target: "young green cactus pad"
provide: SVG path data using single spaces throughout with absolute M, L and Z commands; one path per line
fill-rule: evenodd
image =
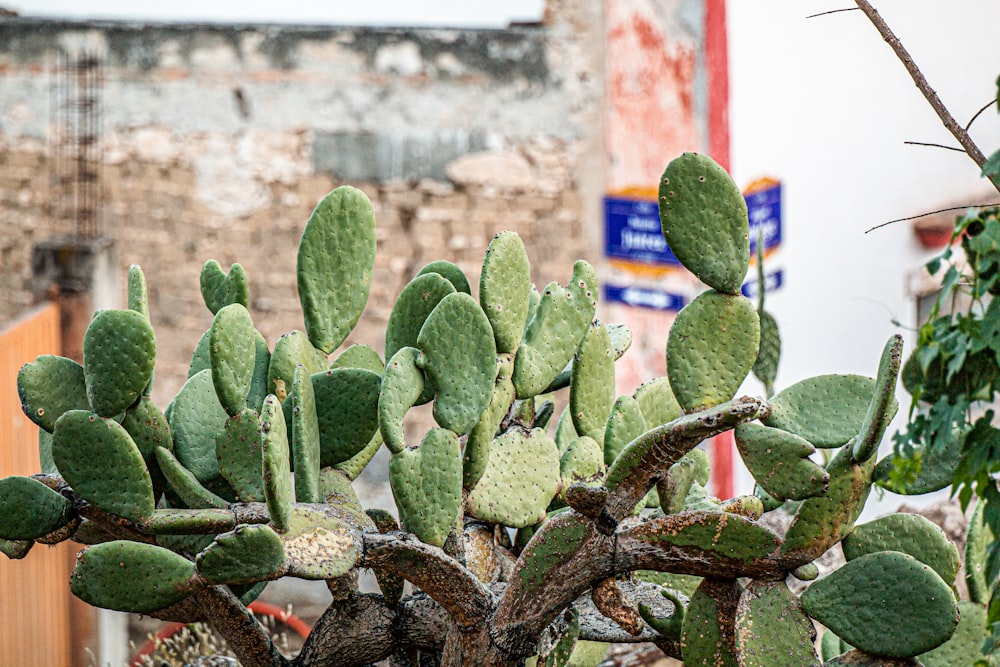
M 389 477 L 393 495 L 405 527 L 426 543 L 441 547 L 456 524 L 461 507 L 462 493 L 462 475 L 461 454 L 457 435 L 446 429 L 431 429 L 418 448 L 405 448 L 392 454 L 389 466 Z
M 70 579 L 70 586 L 74 595 L 91 604 L 104 608 L 135 613 L 147 613 L 159 610 L 182 600 L 192 593 L 198 582 L 195 572 L 195 564 L 167 549 L 147 544 L 122 540 L 117 540 L 88 547 L 78 555 L 78 561 Z
M 987 617 L 986 610 L 982 605 L 968 601 L 959 601 L 958 607 L 961 618 L 955 631 L 949 640 L 930 651 L 919 656 L 920 662 L 926 667 L 950 667 L 960 665 L 977 665 L 986 658 L 981 651 L 983 639 L 987 634 Z
M 378 430 L 378 406 L 381 384 L 381 376 L 373 371 L 357 368 L 339 368 L 315 373 L 310 377 L 316 405 L 315 409 L 319 440 L 319 460 L 321 466 L 335 465 L 348 460 L 363 450 Z
M 90 410 L 90 405 L 87 396 L 83 367 L 73 360 L 53 355 L 40 355 L 35 361 L 25 365 L 19 371 L 17 379 L 18 392 L 24 414 L 42 429 L 50 433 L 54 430 L 56 420 L 65 412 L 71 410 Z
M 668 164 L 659 184 L 659 209 L 663 234 L 677 259 L 703 282 L 719 292 L 738 296 L 749 267 L 749 227 L 746 203 L 741 193 L 727 173 L 711 157 L 696 153 L 685 153 Z
M 852 457 L 862 463 L 875 455 L 886 429 L 898 409 L 898 402 L 895 396 L 895 389 L 899 372 L 903 344 L 901 336 L 897 334 L 890 338 L 884 347 L 875 384 L 875 390 L 852 448 Z
M 310 374 L 326 370 L 328 363 L 327 355 L 321 350 L 317 349 L 301 331 L 294 330 L 280 337 L 276 343 L 270 359 L 268 371 L 268 393 L 274 393 L 282 402 L 287 395 L 294 377 L 295 368 L 300 364 L 304 365 Z
M 262 474 L 262 455 L 260 433 L 261 426 L 258 412 L 245 407 L 241 412 L 230 417 L 216 436 L 216 453 L 221 475 L 229 484 L 235 492 L 238 499 L 243 502 L 264 502 L 264 494 Z
M 908 554 L 934 570 L 948 584 L 954 582 L 960 563 L 957 547 L 947 537 L 943 530 L 925 517 L 915 514 L 895 513 L 858 526 L 843 540 L 842 545 L 845 557 L 849 560 L 880 551 L 896 551 Z
M 681 310 L 671 328 L 666 348 L 668 376 L 673 393 L 685 412 L 692 412 L 723 403 L 732 398 L 749 372 L 756 358 L 760 334 L 758 315 L 751 302 L 740 295 L 732 295 L 707 290 Z
M 221 475 L 216 453 L 216 434 L 222 430 L 229 417 L 216 396 L 211 371 L 206 369 L 189 378 L 173 401 L 169 422 L 173 436 L 175 457 L 203 484 Z
M 814 648 L 816 632 L 797 597 L 788 588 L 783 581 L 768 582 L 752 581 L 740 596 L 735 619 L 737 657 L 741 667 L 819 667 L 820 663 Z
M 220 309 L 216 314 L 211 327 L 209 340 L 210 360 L 213 384 L 219 401 L 229 415 L 237 414 L 246 407 L 256 361 L 255 330 L 248 311 L 241 304 L 231 304 Z
M 395 355 L 397 351 L 404 347 L 415 347 L 420 330 L 431 313 L 444 297 L 456 292 L 455 287 L 447 279 L 436 273 L 430 273 L 417 276 L 404 287 L 396 301 L 390 314 L 386 327 L 385 352 L 387 360 Z
M 984 518 L 986 503 L 979 499 L 970 518 L 965 551 L 965 578 L 970 600 L 979 604 L 989 605 L 993 589 L 991 579 L 987 576 L 988 557 L 990 546 L 996 538 L 990 525 Z
M 317 415 L 317 408 L 312 378 L 306 371 L 304 365 L 296 366 L 290 395 L 291 405 L 291 447 L 292 467 L 295 471 L 294 484 L 296 501 L 302 503 L 319 503 L 323 501 L 320 484 L 321 455 L 320 430 Z
M 65 412 L 56 423 L 52 446 L 53 459 L 59 471 L 77 494 L 107 512 L 141 523 L 152 515 L 155 505 L 151 478 L 141 454 L 125 429 L 116 422 L 82 410 Z
M 513 360 L 510 354 L 497 354 L 497 372 L 493 390 L 488 403 L 479 421 L 469 434 L 463 454 L 463 487 L 470 490 L 481 478 L 488 462 L 490 449 L 495 436 L 514 399 L 514 389 L 511 377 L 513 368 Z
M 303 232 L 299 247 L 297 263 L 298 289 L 308 336 L 313 345 L 328 355 L 339 346 L 357 323 L 368 299 L 376 249 L 374 212 L 368 197 L 355 187 L 343 186 L 332 191 L 316 206 Z
M 865 418 L 875 387 L 873 379 L 857 375 L 823 375 L 801 381 L 779 392 L 771 401 L 771 414 L 762 420 L 766 425 L 794 433 L 819 448 L 840 447 L 857 435 Z
M 217 495 L 203 486 L 191 471 L 186 468 L 170 451 L 163 447 L 157 447 L 155 452 L 158 465 L 167 481 L 172 492 L 188 507 L 215 508 L 226 508 L 229 504 L 227 500 Z
M 97 313 L 84 335 L 83 366 L 88 399 L 94 412 L 103 417 L 112 417 L 119 414 L 136 401 L 151 380 L 156 352 L 154 333 L 148 320 L 140 313 L 130 310 L 105 310 Z
M 224 272 L 219 262 L 213 259 L 208 261 L 203 265 L 200 276 L 200 286 L 203 299 L 208 309 L 214 314 L 226 306 L 232 304 L 239 304 L 247 308 L 249 302 L 249 287 L 247 275 L 244 268 L 238 263 L 232 264 L 228 273 Z
M 611 465 L 626 445 L 646 431 L 647 427 L 639 402 L 633 396 L 621 396 L 615 402 L 608 417 L 603 440 L 604 461 L 606 465 Z
M 579 435 L 590 437 L 603 447 L 608 418 L 615 400 L 615 374 L 610 337 L 606 326 L 596 320 L 588 327 L 580 343 L 572 368 L 570 391 L 570 409 L 576 431 Z
M 735 440 L 741 456 L 759 485 L 774 498 L 798 500 L 820 495 L 825 491 L 830 478 L 828 473 L 808 458 L 816 450 L 809 442 L 793 433 L 753 423 L 743 423 L 735 428 Z
M 495 440 L 490 450 L 488 463 L 482 477 L 469 494 L 467 508 L 469 514 L 483 520 L 517 528 L 537 524 L 545 517 L 546 509 L 558 491 L 560 483 L 560 460 L 554 440 L 538 428 L 528 431 L 516 429 L 504 434 Z
M 423 325 L 418 336 L 417 346 L 422 352 L 423 368 L 435 393 L 433 416 L 439 425 L 460 435 L 467 435 L 479 420 L 489 400 L 496 374 L 496 348 L 492 329 L 488 320 L 477 302 L 469 295 L 459 292 L 443 298 Z
M 515 232 L 505 231 L 496 235 L 487 249 L 480 278 L 480 303 L 494 331 L 497 351 L 501 353 L 512 353 L 517 349 L 522 337 L 528 314 L 531 286 L 528 256 L 520 237 Z
M 61 495 L 35 479 L 21 476 L 10 476 L 0 480 L 0 539 L 9 540 L 33 540 L 64 526 L 70 520 L 71 502 Z
M 384 370 L 385 365 L 378 353 L 372 347 L 362 344 L 355 344 L 350 346 L 346 349 L 332 361 L 329 368 L 357 368 L 371 371 L 381 375 Z
M 595 269 L 588 263 L 580 259 L 574 266 L 573 274 L 566 288 L 562 288 L 555 281 L 546 287 L 536 310 L 529 320 L 516 356 L 513 379 L 518 398 L 527 398 L 543 392 L 570 360 L 587 328 L 593 319 L 596 310 L 597 278 Z
M 909 555 L 893 551 L 883 551 L 862 556 L 813 583 L 801 596 L 802 603 L 809 614 L 851 645 L 874 655 L 899 658 L 915 656 L 935 648 L 952 636 L 959 621 L 959 612 L 953 592 L 934 570 Z M 898 590 L 905 590 L 907 595 L 900 595 Z
M 681 416 L 682 411 L 671 389 L 669 379 L 665 377 L 661 377 L 646 382 L 639 386 L 632 396 L 638 403 L 645 421 L 649 428 L 665 424 Z
M 290 472 L 290 454 L 286 426 L 280 403 L 274 395 L 268 395 L 265 399 L 260 419 L 260 437 L 263 459 L 263 468 L 262 472 L 264 492 L 271 523 L 277 531 L 282 531 L 288 528 L 291 515 L 292 492 Z
M 216 584 L 247 584 L 275 578 L 283 572 L 285 556 L 280 537 L 270 526 L 258 525 L 241 525 L 231 532 L 217 535 L 212 543 L 198 554 L 196 561 L 198 573 L 206 582 Z
M 429 263 L 423 267 L 417 272 L 416 277 L 431 273 L 437 274 L 444 278 L 452 284 L 456 291 L 471 295 L 471 288 L 468 280 L 461 268 L 451 262 L 444 260 L 437 260 Z

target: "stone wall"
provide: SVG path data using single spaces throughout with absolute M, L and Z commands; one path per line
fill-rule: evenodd
M 182 384 L 195 342 L 212 321 L 197 292 L 200 266 L 209 258 L 244 264 L 251 280 L 251 313 L 268 342 L 302 325 L 294 276 L 296 241 L 315 203 L 341 182 L 361 187 L 374 202 L 378 226 L 378 258 L 368 310 L 347 343 L 364 342 L 382 350 L 382 331 L 396 294 L 424 262 L 444 258 L 458 263 L 475 285 L 486 244 L 499 229 L 516 229 L 527 243 L 537 284 L 567 279 L 576 257 L 596 261 L 600 181 L 601 102 L 600 51 L 586 45 L 600 43 L 600 2 L 549 13 L 545 25 L 496 31 L 83 24 L 17 19 L 0 20 L 0 233 L 0 327 L 11 321 L 32 302 L 31 245 L 73 229 L 53 208 L 49 145 L 54 64 L 59 54 L 89 49 L 101 54 L 104 65 L 102 144 L 103 232 L 114 240 L 122 274 L 132 262 L 142 265 L 150 286 L 150 306 L 159 346 L 155 399 L 163 406 Z

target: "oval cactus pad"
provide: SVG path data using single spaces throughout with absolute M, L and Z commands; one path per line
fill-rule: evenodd
M 328 354 L 340 345 L 357 323 L 368 299 L 376 252 L 375 221 L 372 204 L 362 190 L 343 185 L 329 193 L 315 208 L 303 232 L 298 251 L 297 265 L 298 287 L 307 333 L 313 345 Z
M 741 193 L 726 171 L 707 155 L 688 152 L 675 159 L 666 167 L 659 186 L 659 208 L 662 232 L 676 258 L 703 282 L 716 290 L 734 295 L 739 293 L 749 267 L 749 227 L 746 203 Z
M 668 376 L 673 393 L 683 410 L 689 413 L 726 402 L 733 397 L 752 367 L 757 355 L 760 332 L 758 313 L 747 298 L 707 290 L 680 311 L 670 330 L 666 351 Z
M 801 596 L 802 603 L 809 615 L 827 627 L 849 644 L 874 655 L 900 658 L 911 657 L 930 650 L 945 642 L 954 632 L 959 620 L 958 610 L 953 592 L 933 569 L 908 555 L 893 551 L 883 551 L 859 557 L 813 583 Z
M 50 355 L 41 355 L 32 362 L 25 365 L 18 371 L 17 386 L 22 409 L 27 417 L 45 431 L 52 432 L 59 417 L 68 410 L 81 409 L 89 409 L 83 367 L 75 361 L 64 357 Z
M 424 370 L 435 392 L 434 417 L 439 425 L 461 435 L 469 433 L 478 421 L 489 400 L 497 372 L 495 343 L 492 329 L 488 320 L 477 302 L 469 295 L 459 292 L 448 295 L 442 300 L 427 319 L 419 333 L 417 347 L 423 352 Z
M 771 401 L 772 410 L 770 415 L 762 420 L 766 425 L 794 433 L 819 448 L 839 447 L 858 434 L 875 390 L 874 379 L 858 375 L 823 375 L 805 379 L 782 390 Z
M 166 607 L 182 600 L 192 593 L 199 582 L 195 574 L 195 564 L 165 548 L 131 541 L 119 540 L 92 546 L 81 553 L 70 579 L 71 591 L 82 600 L 97 607 L 135 613 L 149 613 Z
M 139 398 L 152 377 L 156 352 L 156 345 L 153 330 L 148 320 L 140 313 L 130 310 L 104 310 L 97 313 L 85 333 L 83 351 L 83 364 L 87 393 L 92 409 L 102 417 L 111 417 L 121 413 Z
M 528 314 L 531 287 L 529 261 L 523 242 L 515 232 L 503 231 L 496 235 L 487 249 L 480 278 L 480 302 L 494 330 L 498 352 L 503 353 L 515 352 L 520 342 Z
M 392 454 L 389 465 L 389 478 L 393 495 L 406 529 L 413 532 L 423 542 L 436 546 L 442 546 L 456 523 L 462 503 L 462 461 L 458 436 L 446 429 L 431 429 L 417 448 L 405 448 Z
M 114 421 L 83 410 L 73 410 L 65 413 L 57 422 L 53 435 L 52 454 L 58 470 L 76 493 L 94 505 L 110 513 L 138 522 L 148 519 L 153 513 L 155 506 L 152 481 L 141 453 L 126 430 Z

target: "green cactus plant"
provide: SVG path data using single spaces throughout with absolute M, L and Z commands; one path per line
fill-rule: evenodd
M 895 408 L 893 393 L 902 345 L 896 337 L 887 344 L 876 377 L 826 375 L 801 381 L 770 398 L 734 397 L 753 365 L 773 383 L 774 341 L 759 308 L 738 294 L 748 267 L 748 224 L 738 190 L 710 157 L 688 154 L 669 164 L 660 189 L 663 231 L 675 254 L 711 288 L 679 314 L 666 345 L 668 374 L 616 398 L 614 363 L 630 347 L 629 329 L 596 321 L 597 279 L 592 265 L 577 261 L 569 285 L 532 288 L 526 249 L 515 232 L 499 233 L 487 250 L 475 297 L 465 273 L 447 261 L 429 263 L 405 286 L 388 319 L 384 353 L 359 343 L 338 352 L 360 316 L 370 287 L 375 246 L 373 209 L 359 189 L 338 188 L 320 203 L 304 230 L 296 268 L 306 333 L 292 330 L 269 347 L 251 320 L 246 272 L 237 264 L 227 274 L 212 260 L 201 271 L 202 294 L 215 320 L 196 347 L 187 381 L 163 413 L 147 397 L 156 358 L 142 270 L 130 269 L 128 310 L 99 313 L 87 334 L 84 364 L 42 356 L 18 375 L 22 408 L 39 426 L 44 474 L 0 480 L 0 551 L 12 558 L 30 557 L 31 545 L 73 538 L 87 545 L 72 577 L 71 590 L 90 604 L 172 618 L 209 620 L 227 638 L 246 667 L 365 665 L 419 651 L 451 665 L 596 664 L 611 641 L 651 641 L 687 665 L 771 666 L 821 664 L 812 647 L 812 617 L 835 629 L 831 638 L 858 648 L 825 664 L 866 664 L 968 654 L 994 591 L 983 523 L 969 545 L 970 622 L 956 630 L 954 547 L 921 520 L 892 518 L 854 527 L 871 487 L 878 443 Z M 326 580 L 335 597 L 294 662 L 281 655 L 245 609 L 267 582 L 282 577 Z M 756 494 L 721 500 L 709 495 L 709 457 L 698 445 L 707 437 L 733 430 L 748 468 L 759 483 Z M 351 485 L 384 443 L 389 452 L 388 475 L 400 522 L 384 509 L 362 507 Z M 407 435 L 410 408 L 431 399 L 437 426 L 418 439 Z M 812 560 L 842 540 L 851 562 L 822 578 Z M 764 526 L 785 498 L 802 501 L 785 535 Z M 374 570 L 382 594 L 362 593 L 351 583 L 358 569 Z M 800 599 L 783 582 L 789 575 L 811 583 Z M 824 467 L 811 460 L 816 447 L 838 450 Z M 891 576 L 904 581 L 912 593 L 889 594 Z M 555 424 L 553 399 L 569 404 Z M 421 591 L 405 596 L 404 580 Z

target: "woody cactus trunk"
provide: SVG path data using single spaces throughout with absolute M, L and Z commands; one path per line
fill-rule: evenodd
M 214 626 L 247 667 L 367 665 L 390 657 L 395 665 L 416 664 L 418 654 L 436 654 L 444 666 L 564 665 L 588 643 L 650 641 L 689 666 L 920 665 L 917 656 L 949 641 L 960 618 L 952 590 L 958 556 L 941 531 L 915 516 L 895 524 L 853 528 L 870 492 L 877 448 L 896 407 L 894 393 L 902 345 L 898 336 L 887 343 L 875 376 L 827 375 L 804 380 L 770 398 L 734 397 L 762 350 L 760 314 L 740 292 L 750 259 L 746 205 L 728 175 L 707 156 L 688 153 L 669 163 L 659 187 L 663 233 L 677 257 L 710 288 L 681 310 L 666 342 L 667 375 L 616 398 L 613 364 L 630 346 L 628 329 L 594 319 L 599 287 L 592 265 L 578 261 L 567 284 L 533 288 L 525 247 L 513 231 L 496 235 L 485 254 L 476 297 L 459 267 L 443 261 L 426 265 L 400 293 L 387 324 L 384 361 L 372 347 L 353 345 L 334 355 L 359 319 L 367 299 L 376 249 L 374 209 L 359 189 L 340 187 L 321 200 L 303 230 L 296 266 L 306 331 L 291 331 L 269 347 L 248 313 L 248 281 L 241 265 L 204 264 L 200 289 L 215 320 L 196 345 L 187 382 L 164 412 L 149 400 L 156 348 L 141 269 L 129 271 L 128 309 L 98 312 L 85 335 L 83 364 L 47 355 L 23 367 L 17 380 L 24 412 L 41 428 L 41 474 L 0 480 L 0 547 L 12 559 L 26 556 L 33 544 L 71 539 L 85 544 L 69 584 L 74 594 L 95 606 Z M 284 658 L 246 608 L 268 583 L 284 576 L 326 581 L 334 598 L 296 658 Z M 701 441 L 730 429 L 757 484 L 756 494 L 722 502 L 707 495 L 708 465 Z M 383 444 L 390 451 L 389 475 L 398 513 L 360 506 L 351 484 Z M 855 543 L 846 565 L 813 583 L 799 598 L 785 580 L 815 578 L 816 558 L 845 538 Z M 436 424 L 419 443 L 408 441 L 402 424 L 411 407 L 432 401 Z M 815 650 L 815 618 L 854 650 L 823 664 Z M 762 513 L 798 507 L 784 536 L 763 527 Z M 356 573 L 374 570 L 381 593 L 360 593 Z M 568 390 L 568 407 L 556 421 L 549 395 Z M 811 459 L 817 447 L 836 451 L 825 468 Z M 774 351 L 776 330 L 768 326 L 762 347 Z M 404 580 L 417 590 L 404 597 Z

